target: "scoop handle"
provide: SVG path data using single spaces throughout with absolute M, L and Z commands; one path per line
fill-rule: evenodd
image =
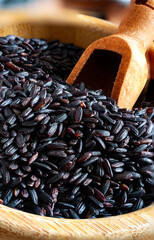
M 137 41 L 144 46 L 145 50 L 149 47 L 151 43 L 154 39 L 154 0 L 132 0 L 130 5 L 124 14 L 124 15 L 120 24 L 116 32 L 116 34 L 124 35 L 128 37 L 130 37 Z

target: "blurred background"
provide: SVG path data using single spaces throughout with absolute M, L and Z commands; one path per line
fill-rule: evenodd
M 35 7 L 36 10 L 41 11 L 48 11 L 59 8 L 72 8 L 82 13 L 108 20 L 113 22 L 117 24 L 119 24 L 122 14 L 126 6 L 129 4 L 130 0 L 0 0 L 0 8 L 27 8 L 31 8 Z

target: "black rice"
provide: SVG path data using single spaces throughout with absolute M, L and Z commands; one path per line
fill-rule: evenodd
M 119 109 L 114 100 L 104 95 L 101 90 L 94 91 L 85 87 L 83 83 L 73 86 L 68 85 L 65 81 L 81 54 L 83 50 L 71 44 L 63 44 L 56 40 L 50 42 L 40 39 L 24 39 L 13 36 L 8 36 L 0 39 L 0 49 L 1 53 L 0 60 L 0 203 L 10 207 L 45 216 L 64 218 L 90 218 L 111 216 L 134 211 L 150 205 L 154 199 L 153 191 L 154 187 L 154 165 L 153 156 L 154 156 L 152 135 L 153 127 L 153 107 L 131 110 Z

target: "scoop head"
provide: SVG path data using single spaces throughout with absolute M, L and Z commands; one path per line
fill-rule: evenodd
M 106 95 L 113 97 L 119 106 L 119 107 L 131 109 L 132 108 L 140 94 L 146 83 L 148 74 L 147 69 L 147 65 L 145 57 L 145 53 L 142 48 L 138 45 L 130 38 L 126 38 L 123 36 L 114 35 L 109 37 L 98 40 L 90 45 L 85 51 L 69 76 L 67 82 L 71 84 L 76 84 L 80 82 L 84 82 L 86 86 L 88 86 L 95 90 L 101 88 Z

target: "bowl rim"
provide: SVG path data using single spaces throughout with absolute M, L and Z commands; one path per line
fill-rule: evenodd
M 15 240 L 16 239 L 22 239 L 31 240 L 30 236 L 34 234 L 35 236 L 39 232 L 39 238 L 31 238 L 34 239 L 55 239 L 51 237 L 56 236 L 58 240 L 67 239 L 67 240 L 86 239 L 95 239 L 104 240 L 108 239 L 112 240 L 119 239 L 124 239 L 133 240 L 144 239 L 143 236 L 147 239 L 153 239 L 151 238 L 147 238 L 147 231 L 150 236 L 154 237 L 154 233 L 152 231 L 152 224 L 154 209 L 154 204 L 151 205 L 142 209 L 133 212 L 115 216 L 101 218 L 89 219 L 64 219 L 49 217 L 40 216 L 15 209 L 6 206 L 0 205 L 0 237 L 1 233 L 5 232 L 5 235 L 16 236 Z M 115 238 L 117 234 L 118 238 Z M 10 240 L 13 238 L 7 238 Z
M 67 220 L 71 221 L 75 221 L 78 222 L 79 220 L 79 222 L 88 220 L 88 222 L 91 221 L 103 220 L 105 221 L 106 219 L 119 218 L 123 218 L 123 216 L 131 217 L 129 216 L 135 213 L 137 215 L 139 215 L 143 213 L 145 209 L 146 212 L 148 212 L 154 208 L 154 203 L 151 203 L 150 205 L 141 209 L 127 213 L 125 213 L 120 215 L 110 216 L 99 218 L 95 218 L 79 219 L 74 219 L 60 218 L 45 216 L 43 216 L 35 214 L 20 210 L 6 206 L 2 204 L 0 204 L 0 208 L 3 212 L 3 208 L 4 206 L 4 210 L 8 210 L 10 213 L 12 209 L 12 212 L 16 213 L 20 212 L 21 214 L 23 213 L 30 217 L 36 217 L 36 216 L 41 219 L 43 218 L 49 220 L 49 221 L 53 219 L 57 219 L 61 221 L 66 221 L 64 220 L 69 221 Z M 1 214 L 0 216 L 1 218 Z

